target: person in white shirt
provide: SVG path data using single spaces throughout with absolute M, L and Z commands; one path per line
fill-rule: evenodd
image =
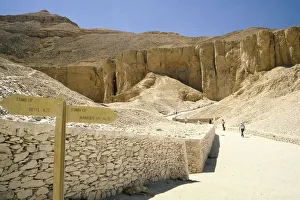
M 239 128 L 241 132 L 241 137 L 244 137 L 244 134 L 245 126 L 243 122 L 241 122 Z

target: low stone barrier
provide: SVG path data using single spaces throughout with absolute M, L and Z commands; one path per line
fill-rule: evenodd
M 209 131 L 208 133 L 191 138 L 185 140 L 188 161 L 188 165 L 189 173 L 198 173 L 202 172 L 207 158 L 211 148 L 215 135 L 215 128 L 212 124 L 212 128 Z
M 125 188 L 131 186 L 138 186 L 146 183 L 150 181 L 155 181 L 167 179 L 188 179 L 188 165 L 186 149 L 186 142 L 182 139 L 170 138 L 148 135 L 137 135 L 121 132 L 106 132 L 89 129 L 79 128 L 67 128 L 66 141 L 65 170 L 65 198 L 78 199 L 82 198 L 95 199 L 102 199 L 120 193 Z M 1 199 L 52 199 L 53 184 L 54 140 L 54 125 L 37 124 L 0 120 L 0 195 Z

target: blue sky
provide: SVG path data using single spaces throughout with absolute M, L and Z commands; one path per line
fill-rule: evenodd
M 67 17 L 82 28 L 104 28 L 139 33 L 147 31 L 162 31 L 175 32 L 185 36 L 213 36 L 220 35 L 234 31 L 252 27 L 283 28 L 300 25 L 300 0 L 106 0 L 38 0 L 0 0 L 0 15 L 12 15 L 38 11 L 45 9 L 52 13 Z

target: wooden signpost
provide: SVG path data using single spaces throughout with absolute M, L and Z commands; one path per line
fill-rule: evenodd
M 49 98 L 36 97 L 21 95 L 11 95 L 0 102 L 0 106 L 4 107 L 9 113 L 19 115 L 49 116 L 56 117 L 55 133 L 54 150 L 54 168 L 53 191 L 53 200 L 64 200 L 64 172 L 65 150 L 65 142 L 66 122 L 92 123 L 109 123 L 115 120 L 117 116 L 112 110 L 105 108 L 96 107 L 80 106 L 73 106 L 67 105 L 63 98 L 59 97 L 57 99 Z

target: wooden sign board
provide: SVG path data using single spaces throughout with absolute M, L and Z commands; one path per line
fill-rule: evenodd
M 43 116 L 56 116 L 56 100 L 54 99 L 48 98 L 36 97 L 21 95 L 11 95 L 3 100 L 0 104 L 2 106 L 6 109 L 9 113 L 19 115 L 24 115 Z
M 117 118 L 117 115 L 111 110 L 107 108 L 94 107 L 80 106 L 67 106 L 67 122 L 71 122 L 88 123 L 98 123 L 105 124 L 109 123 L 113 121 Z
M 66 122 L 96 123 L 109 123 L 113 121 L 117 118 L 117 115 L 112 111 L 110 109 L 97 107 L 77 106 L 67 106 L 61 95 L 56 99 L 37 97 L 28 96 L 22 95 L 11 95 L 3 100 L 0 104 L 2 106 L 9 112 L 12 114 L 24 115 L 45 116 L 55 116 L 56 118 L 55 132 L 54 153 L 54 167 L 53 190 L 53 200 L 64 200 L 64 172 L 65 150 L 65 136 Z

